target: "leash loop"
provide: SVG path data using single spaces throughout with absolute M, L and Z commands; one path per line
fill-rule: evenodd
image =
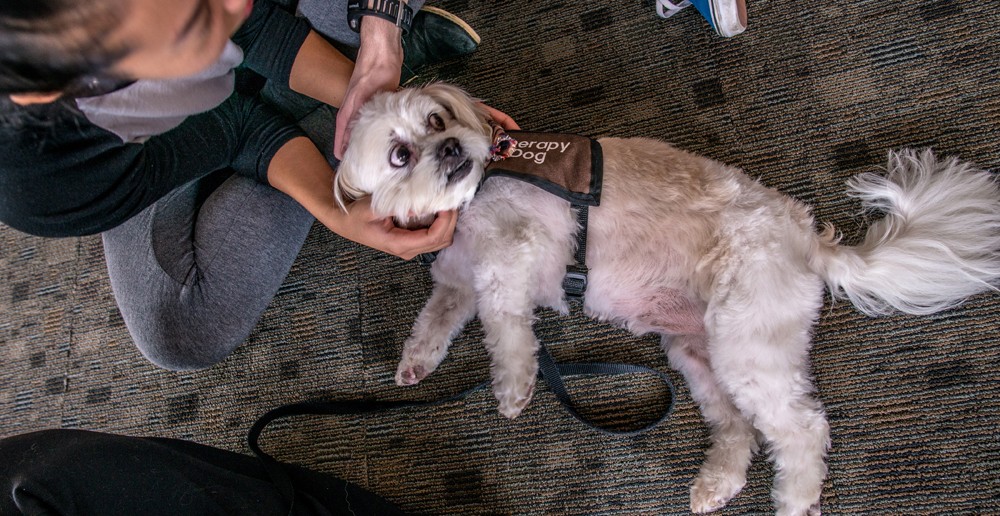
M 675 397 L 675 388 L 666 373 L 647 367 L 628 364 L 603 363 L 557 364 L 545 346 L 541 344 L 538 351 L 539 377 L 546 382 L 559 402 L 571 416 L 589 428 L 610 436 L 633 436 L 649 431 L 667 419 L 672 413 Z M 620 430 L 596 424 L 578 412 L 563 380 L 565 376 L 633 374 L 631 373 L 645 373 L 658 376 L 668 388 L 669 398 L 658 419 L 636 429 Z M 422 401 L 336 400 L 314 400 L 280 406 L 270 410 L 256 420 L 248 432 L 247 443 L 252 452 L 257 456 L 278 490 L 289 504 L 289 516 L 295 512 L 296 492 L 293 482 L 281 462 L 262 450 L 259 443 L 259 437 L 272 421 L 300 415 L 361 415 L 421 407 L 425 408 L 461 400 L 491 385 L 491 381 L 485 381 L 477 385 L 451 396 L 436 400 Z

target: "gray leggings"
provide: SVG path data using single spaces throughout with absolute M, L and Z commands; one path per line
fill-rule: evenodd
M 283 281 L 313 222 L 313 217 L 295 201 L 277 190 L 240 176 L 232 176 L 214 188 L 215 175 L 177 189 L 122 225 L 103 234 L 104 248 L 113 292 L 129 332 L 141 353 L 158 366 L 173 370 L 206 368 L 221 361 L 245 340 Z

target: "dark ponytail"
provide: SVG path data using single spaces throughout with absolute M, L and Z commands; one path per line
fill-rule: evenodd
M 72 95 L 76 89 L 92 87 L 111 80 L 106 71 L 127 52 L 122 45 L 112 46 L 107 43 L 108 36 L 117 30 L 126 8 L 124 0 L 0 0 L 0 95 L 27 93 L 44 93 L 60 91 Z

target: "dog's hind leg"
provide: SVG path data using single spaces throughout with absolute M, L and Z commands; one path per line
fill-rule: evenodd
M 416 321 L 410 338 L 405 342 L 395 378 L 397 385 L 403 386 L 416 384 L 436 369 L 446 355 L 451 342 L 454 337 L 476 313 L 475 293 L 470 285 L 449 285 L 437 283 L 428 302 L 422 310 Z
M 745 266 L 738 276 L 708 307 L 705 324 L 709 335 L 709 362 L 716 378 L 728 392 L 734 404 L 762 435 L 775 468 L 775 484 L 772 492 L 779 516 L 818 515 L 822 484 L 827 472 L 825 458 L 829 445 L 829 426 L 820 402 L 813 396 L 814 389 L 809 373 L 808 356 L 811 326 L 822 302 L 820 282 L 808 274 L 796 274 L 793 267 L 775 266 L 771 269 L 748 270 Z
M 733 404 L 729 396 L 718 383 L 708 361 L 706 337 L 681 335 L 674 337 L 666 336 L 662 337 L 662 344 L 668 356 L 671 366 L 683 374 L 687 382 L 693 399 L 699 406 L 704 418 L 711 428 L 711 445 L 697 477 L 691 488 L 691 512 L 701 514 L 719 510 L 744 487 L 746 480 L 746 472 L 753 455 L 758 449 L 756 434 L 753 427 Z
M 775 468 L 775 484 L 772 492 L 778 515 L 785 516 L 818 515 L 822 484 L 827 472 L 825 458 L 829 445 L 829 427 L 820 403 L 811 395 L 812 388 L 803 371 L 791 372 L 792 377 L 780 375 L 787 373 L 773 370 L 760 369 L 728 380 L 731 386 L 749 391 L 734 396 L 735 403 L 750 419 L 763 436 Z

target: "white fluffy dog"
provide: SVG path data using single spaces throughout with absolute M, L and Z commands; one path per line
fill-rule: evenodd
M 636 333 L 659 333 L 670 363 L 684 375 L 710 429 L 712 445 L 691 490 L 691 511 L 701 513 L 720 509 L 743 487 L 751 457 L 764 444 L 777 470 L 773 495 L 779 515 L 818 514 L 830 430 L 809 374 L 810 333 L 822 306 L 824 286 L 871 316 L 893 312 L 928 314 L 954 306 L 973 294 L 992 288 L 1000 276 L 1000 191 L 991 174 L 952 159 L 940 161 L 929 151 L 890 154 L 887 175 L 862 174 L 849 181 L 850 193 L 884 214 L 858 246 L 843 246 L 830 225 L 817 233 L 809 207 L 751 179 L 740 170 L 651 139 L 600 139 L 604 157 L 602 205 L 591 209 L 586 259 L 590 272 L 584 307 L 589 316 L 623 325 Z M 430 270 L 436 286 L 405 344 L 395 381 L 413 386 L 440 365 L 452 338 L 477 313 L 484 327 L 495 395 L 504 416 L 515 418 L 531 399 L 536 378 L 538 343 L 532 329 L 534 307 L 547 306 L 565 313 L 568 307 L 561 286 L 567 264 L 573 263 L 577 218 L 569 203 L 533 185 L 504 177 L 491 178 L 478 190 L 491 144 L 485 112 L 461 90 L 441 83 L 377 96 L 362 108 L 336 181 L 337 197 L 356 198 L 370 195 L 373 209 L 404 223 L 429 220 L 439 210 L 462 208 L 452 246 L 442 251 Z

